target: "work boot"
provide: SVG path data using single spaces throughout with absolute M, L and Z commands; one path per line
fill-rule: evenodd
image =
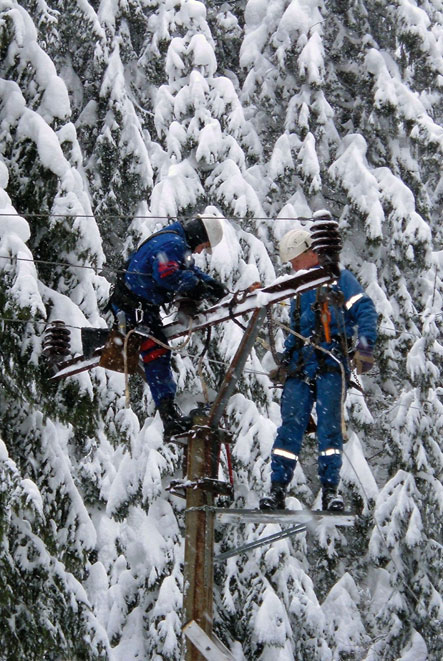
M 262 510 L 284 510 L 285 508 L 286 485 L 282 483 L 272 482 L 269 496 L 263 497 L 259 502 L 259 508 Z
M 172 398 L 166 397 L 161 400 L 158 406 L 158 410 L 164 426 L 164 436 L 169 437 L 187 432 L 193 425 L 191 418 L 182 414 Z
M 337 492 L 337 487 L 333 485 L 329 485 L 327 486 L 323 486 L 322 491 L 322 511 L 340 512 L 344 511 L 344 503 L 342 495 Z

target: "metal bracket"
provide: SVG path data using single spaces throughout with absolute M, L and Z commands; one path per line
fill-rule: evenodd
M 211 433 L 217 437 L 218 442 L 226 444 L 233 443 L 233 433 L 224 428 L 214 428 L 198 424 L 200 425 L 195 425 L 187 431 L 180 434 L 174 435 L 165 440 L 169 442 L 184 446 L 187 446 L 191 437 L 200 429 L 204 429 L 205 427 L 211 430 Z
M 214 557 L 214 562 L 221 562 L 229 558 L 252 550 L 281 539 L 305 532 L 308 527 L 304 524 L 299 524 L 291 528 L 268 536 L 229 550 Z
M 195 481 L 185 480 L 172 480 L 166 489 L 175 495 L 182 497 L 186 497 L 186 489 L 200 489 L 211 493 L 233 497 L 233 488 L 230 483 L 212 478 L 201 478 Z

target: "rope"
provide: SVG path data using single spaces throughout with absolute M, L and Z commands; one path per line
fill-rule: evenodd
M 128 342 L 130 337 L 135 331 L 135 329 L 131 329 L 125 336 L 123 348 L 124 371 L 125 385 L 125 404 L 126 408 L 130 408 L 130 394 L 129 384 L 128 361 L 128 354 L 127 356 Z
M 240 290 L 233 293 L 233 295 L 228 304 L 229 315 L 229 319 L 233 321 L 237 325 L 245 332 L 248 328 L 240 322 L 234 315 L 234 307 L 239 304 L 243 302 L 246 298 L 248 293 L 248 289 Z

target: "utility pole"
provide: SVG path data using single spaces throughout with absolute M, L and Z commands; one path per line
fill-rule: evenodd
M 218 460 L 222 431 L 217 428 L 223 412 L 240 376 L 266 313 L 265 308 L 258 308 L 253 313 L 237 351 L 225 376 L 216 398 L 207 417 L 197 420 L 189 439 L 187 458 L 187 478 L 184 484 L 186 491 L 184 592 L 184 631 L 187 639 L 185 661 L 227 661 L 233 658 L 229 652 L 213 634 L 213 579 L 214 557 L 214 494 L 223 493 L 223 484 L 217 480 Z

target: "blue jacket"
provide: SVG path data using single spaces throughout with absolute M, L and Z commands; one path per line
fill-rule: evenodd
M 150 303 L 159 306 L 172 300 L 177 292 L 185 294 L 190 292 L 202 280 L 208 282 L 215 280 L 195 266 L 191 250 L 186 241 L 186 236 L 182 224 L 177 221 L 153 236 L 141 245 L 139 249 L 130 257 L 124 279 L 127 286 L 130 290 Z
M 331 317 L 330 322 L 331 342 L 327 343 L 322 332 L 322 327 L 315 309 L 317 290 L 310 290 L 300 295 L 299 305 L 296 298 L 291 301 L 291 328 L 305 337 L 313 337 L 319 329 L 322 333 L 319 345 L 331 351 L 344 362 L 345 359 L 341 337 L 344 333 L 348 346 L 351 346 L 356 330 L 359 339 L 372 348 L 376 342 L 377 334 L 377 313 L 372 300 L 365 292 L 363 288 L 352 273 L 346 269 L 342 269 L 338 281 L 330 286 L 333 292 L 342 293 L 344 299 L 341 305 L 328 304 Z M 290 333 L 285 342 L 285 350 L 283 358 L 289 363 L 291 372 L 301 368 L 304 373 L 311 378 L 315 375 L 319 367 L 319 363 L 329 366 L 334 366 L 335 362 L 332 358 L 308 345 L 301 346 L 301 341 Z

